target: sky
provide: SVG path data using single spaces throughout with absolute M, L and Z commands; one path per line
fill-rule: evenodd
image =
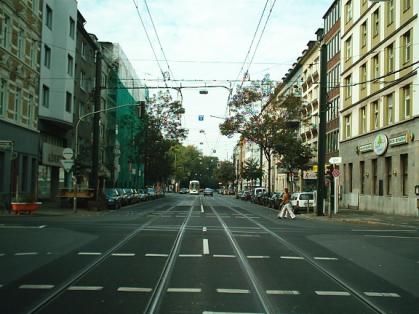
M 137 75 L 149 86 L 164 85 L 156 80 L 162 79 L 161 71 L 168 71 L 163 52 L 168 61 L 172 80 L 186 80 L 181 82 L 170 82 L 175 86 L 182 84 L 183 103 L 186 112 L 182 120 L 183 124 L 189 131 L 188 139 L 183 143 L 194 145 L 206 155 L 217 156 L 222 160 L 231 159 L 234 146 L 238 137 L 228 138 L 220 135 L 218 126 L 226 115 L 226 108 L 230 86 L 234 86 L 234 80 L 242 79 L 244 70 L 240 72 L 266 3 L 264 0 L 78 0 L 78 9 L 86 20 L 85 27 L 87 31 L 96 35 L 100 41 L 107 41 L 119 43 L 136 71 Z M 247 61 L 242 68 L 247 69 L 251 80 L 261 80 L 268 73 L 273 81 L 279 81 L 305 49 L 308 41 L 315 39 L 315 31 L 323 25 L 322 17 L 333 1 L 329 0 L 269 0 Z M 158 60 L 157 63 L 139 16 L 142 18 Z M 209 94 L 199 94 L 199 85 L 218 86 L 205 88 Z M 161 50 L 153 28 L 153 22 L 162 46 Z M 271 8 L 271 14 L 263 32 L 262 31 Z M 204 120 L 199 122 L 198 115 L 204 115 Z M 254 53 L 252 65 L 249 62 Z M 147 12 L 147 4 L 152 20 Z

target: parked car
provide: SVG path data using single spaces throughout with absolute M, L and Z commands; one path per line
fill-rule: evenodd
M 310 211 L 314 209 L 314 193 L 312 192 L 296 192 L 291 195 L 290 201 L 295 213 L 297 213 L 301 210 L 307 210 L 307 206 L 308 207 Z
M 188 189 L 186 188 L 181 188 L 179 191 L 180 194 L 187 194 L 188 193 Z
M 135 203 L 135 197 L 132 192 L 130 188 L 123 188 L 124 192 L 126 195 L 128 202 L 128 204 L 132 204 Z
M 244 190 L 240 191 L 237 192 L 235 197 L 237 198 L 235 199 L 241 199 L 241 195 L 245 192 L 243 191 Z
M 205 188 L 203 192 L 203 195 L 206 196 L 213 196 L 213 190 L 210 188 Z
M 249 191 L 245 191 L 241 194 L 240 198 L 241 200 L 245 200 L 246 201 L 250 200 L 251 196 L 251 192 Z
M 139 196 L 139 200 L 142 201 L 146 201 L 148 199 L 148 195 L 146 191 L 144 189 L 140 189 L 138 190 Z
M 282 202 L 282 197 L 283 193 L 281 192 L 274 192 L 269 199 L 268 206 L 268 207 L 276 209 L 279 209 Z
M 157 197 L 156 192 L 154 188 L 147 188 L 147 193 L 149 197 L 149 199 L 156 199 Z
M 117 188 L 116 191 L 117 189 L 119 196 L 120 194 L 121 202 L 122 206 L 128 205 L 129 203 L 129 199 L 128 195 L 125 191 L 125 190 L 121 188 Z
M 104 190 L 104 194 L 106 199 L 107 207 L 110 208 L 116 209 L 121 208 L 122 204 L 121 203 L 121 198 L 116 188 L 107 188 Z
M 132 194 L 132 196 L 134 203 L 136 203 L 140 201 L 139 194 L 137 190 L 138 189 L 130 189 Z
M 253 203 L 257 203 L 259 194 L 260 194 L 266 191 L 266 189 L 262 187 L 257 187 L 253 189 L 251 193 L 251 200 Z

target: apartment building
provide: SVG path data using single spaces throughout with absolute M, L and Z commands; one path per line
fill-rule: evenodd
M 76 0 L 63 1 L 59 0 L 44 0 L 42 8 L 43 13 L 41 55 L 41 77 L 39 83 L 40 102 L 39 107 L 39 128 L 41 135 L 41 161 L 38 175 L 39 197 L 43 199 L 54 199 L 59 188 L 65 188 L 66 175 L 60 163 L 63 149 L 68 146 L 66 138 L 67 134 L 73 127 L 74 88 L 76 39 L 77 7 Z
M 418 164 L 419 160 L 419 141 L 416 136 L 419 132 L 419 96 L 416 91 L 418 83 L 417 67 L 419 52 L 419 47 L 413 43 L 419 43 L 418 20 L 418 1 L 408 0 L 377 2 L 362 0 L 343 0 L 341 8 L 341 36 L 342 41 L 341 60 L 341 115 L 340 154 L 343 160 L 343 186 L 342 205 L 361 209 L 408 215 L 418 215 L 417 200 L 414 189 L 419 182 Z
M 0 141 L 4 144 L 0 145 L 0 206 L 9 204 L 12 199 L 19 195 L 21 200 L 31 200 L 36 199 L 37 189 L 37 175 L 39 142 L 38 121 L 38 83 L 40 72 L 39 56 L 40 51 L 42 12 L 38 1 L 5 0 L 0 2 Z

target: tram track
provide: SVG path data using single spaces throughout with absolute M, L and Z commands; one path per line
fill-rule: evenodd
M 343 289 L 355 297 L 359 301 L 371 310 L 376 313 L 383 314 L 388 313 L 378 305 L 372 302 L 356 289 L 339 276 L 329 270 L 308 254 L 284 238 L 277 234 L 260 222 L 246 215 L 235 209 L 231 206 L 226 206 L 226 202 L 233 206 L 232 201 L 227 199 L 223 199 L 223 203 L 221 205 L 216 199 L 217 205 L 215 206 L 220 206 L 225 207 L 237 214 L 241 214 L 247 220 L 257 226 L 271 236 L 278 242 L 280 243 L 288 249 L 300 256 L 318 271 L 331 280 L 337 284 Z M 242 208 L 247 212 L 251 212 L 251 210 L 246 208 Z M 265 217 L 263 218 L 270 219 Z

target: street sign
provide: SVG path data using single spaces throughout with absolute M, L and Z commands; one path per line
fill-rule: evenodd
M 204 121 L 204 115 L 199 115 L 198 118 L 199 121 Z
M 73 150 L 70 148 L 64 148 L 64 149 L 62 153 L 63 158 L 67 160 L 68 160 L 72 159 L 73 155 Z
M 333 169 L 332 173 L 333 177 L 339 177 L 340 175 L 340 171 L 336 168 L 334 169 Z
M 332 157 L 329 159 L 329 163 L 332 164 L 338 164 L 342 163 L 342 157 Z
M 74 164 L 74 160 L 62 159 L 64 160 L 60 160 L 60 162 L 66 172 L 69 172 L 73 166 Z

